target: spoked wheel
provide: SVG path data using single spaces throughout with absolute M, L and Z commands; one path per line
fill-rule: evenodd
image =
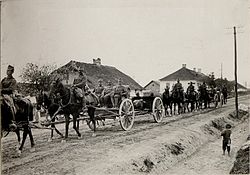
M 132 101 L 130 99 L 126 99 L 122 101 L 120 105 L 119 112 L 120 124 L 122 128 L 122 129 L 126 131 L 131 129 L 133 125 L 134 121 L 134 120 L 135 115 L 134 108 Z
M 152 110 L 154 119 L 156 123 L 157 121 L 157 123 L 161 122 L 165 114 L 165 111 L 163 103 L 160 97 L 156 97 L 153 102 Z

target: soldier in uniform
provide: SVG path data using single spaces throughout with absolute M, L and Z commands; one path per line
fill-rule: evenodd
M 114 95 L 114 91 L 111 81 L 108 81 L 108 86 L 104 88 L 102 95 L 101 99 L 102 98 L 104 102 L 104 104 L 107 108 L 108 106 L 109 100 L 111 100 L 112 106 L 113 108 L 114 106 L 114 101 L 113 97 Z
M 187 92 L 185 93 L 190 94 L 192 94 L 195 90 L 194 86 L 192 85 L 195 83 L 191 82 L 190 81 L 188 88 L 187 87 Z
M 117 84 L 114 88 L 114 102 L 115 106 L 113 107 L 118 108 L 119 106 L 118 107 L 119 103 L 122 99 L 123 98 L 125 97 L 126 98 L 128 94 L 126 89 L 121 83 L 121 79 L 118 79 L 118 83 Z
M 77 100 L 79 100 L 83 107 L 83 110 L 87 109 L 86 108 L 85 93 L 86 89 L 84 88 L 86 88 L 87 78 L 86 74 L 85 74 L 83 69 L 78 69 L 79 75 L 78 77 L 74 79 L 73 83 L 73 87 L 72 85 L 74 91 L 75 97 L 76 95 Z
M 224 98 L 224 104 L 228 103 L 227 102 L 227 99 L 228 91 L 226 86 L 224 84 L 222 90 L 222 91 Z
M 11 124 L 13 124 L 15 120 L 15 116 L 16 110 L 13 99 L 14 96 L 13 96 L 16 90 L 16 83 L 17 85 L 15 78 L 12 76 L 14 72 L 14 67 L 10 65 L 9 65 L 7 69 L 7 77 L 6 77 L 1 81 L 1 85 L 0 90 L 1 88 L 1 94 L 7 105 L 9 105 L 11 110 L 12 115 L 11 116 Z
M 99 100 L 100 106 L 103 106 L 103 98 L 102 97 L 104 89 L 103 83 L 102 79 L 99 79 L 98 81 L 98 85 L 94 90 L 95 95 L 97 96 Z
M 183 90 L 182 83 L 181 85 L 180 81 L 178 77 L 177 82 L 174 86 L 174 90 L 178 91 L 182 91 Z
M 209 97 L 208 96 L 206 83 L 204 81 L 203 84 L 199 86 L 198 92 L 199 91 L 201 95 L 201 99 L 204 100 L 204 107 L 207 108 Z

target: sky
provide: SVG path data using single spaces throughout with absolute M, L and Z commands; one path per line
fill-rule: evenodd
M 15 77 L 20 81 L 19 76 L 25 64 L 32 62 L 40 65 L 47 64 L 56 64 L 58 68 L 72 60 L 91 63 L 94 58 L 101 58 L 103 65 L 113 66 L 130 76 L 143 86 L 152 80 L 157 80 L 181 68 L 182 64 L 187 64 L 188 69 L 199 68 L 206 74 L 214 72 L 216 77 L 221 77 L 221 63 L 223 76 L 230 80 L 234 80 L 234 49 L 233 26 L 237 27 L 238 74 L 238 81 L 244 86 L 246 82 L 250 88 L 249 68 L 250 62 L 250 0 L 244 0 L 120 0 L 3 0 L 1 10 L 1 78 L 5 75 L 7 64 L 15 65 Z

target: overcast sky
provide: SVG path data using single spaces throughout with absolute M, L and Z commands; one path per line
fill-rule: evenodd
M 244 85 L 246 81 L 250 87 L 249 69 L 250 61 L 250 1 L 246 0 L 104 0 L 5 0 L 2 4 L 2 45 L 1 74 L 5 74 L 7 65 L 12 64 L 16 67 L 15 77 L 19 80 L 18 76 L 26 63 L 31 62 L 39 64 L 55 64 L 59 67 L 73 60 L 91 63 L 93 58 L 101 57 L 103 65 L 114 66 L 134 79 L 143 86 L 152 80 L 157 80 L 179 69 L 184 62 L 189 69 L 200 68 L 206 74 L 214 71 L 216 77 L 220 77 L 220 66 L 223 62 L 223 76 L 231 80 L 234 80 L 234 60 L 233 25 L 241 27 L 237 36 L 238 48 L 238 81 Z

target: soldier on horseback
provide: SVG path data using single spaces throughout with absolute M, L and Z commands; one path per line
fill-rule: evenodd
M 162 96 L 163 102 L 165 109 L 167 115 L 172 115 L 172 106 L 171 95 L 170 94 L 168 85 L 166 85 L 166 87 Z M 170 112 L 169 114 L 168 108 L 169 107 Z
M 174 89 L 172 90 L 180 92 L 184 90 L 183 89 L 181 82 L 180 84 L 180 81 L 178 77 L 177 82 L 174 86 Z
M 209 98 L 208 100 L 209 97 L 208 96 L 207 87 L 205 82 L 203 82 L 203 84 L 199 86 L 198 92 L 199 90 L 201 97 L 201 98 L 204 102 L 204 108 L 207 108 L 208 102 Z
M 195 90 L 194 86 L 192 85 L 195 83 L 191 82 L 190 81 L 188 88 L 187 87 L 187 92 L 185 93 L 190 94 L 192 94 Z
M 83 112 L 85 109 L 86 111 L 86 105 L 85 96 L 86 88 L 87 78 L 86 74 L 85 74 L 83 69 L 79 68 L 81 69 L 78 69 L 79 75 L 78 77 L 74 79 L 73 84 L 73 91 L 76 97 L 82 105 Z
M 16 109 L 14 103 L 14 94 L 16 90 L 16 83 L 17 85 L 15 78 L 13 76 L 14 71 L 14 67 L 10 65 L 9 65 L 7 69 L 7 77 L 4 78 L 1 82 L 1 88 L 0 86 L 1 91 L 1 95 L 8 106 L 10 107 L 11 111 L 11 116 L 10 121 L 11 119 L 11 124 L 14 124 L 15 118 Z
M 227 102 L 228 91 L 226 86 L 224 85 L 223 84 L 222 93 L 224 97 L 224 104 L 228 103 Z

